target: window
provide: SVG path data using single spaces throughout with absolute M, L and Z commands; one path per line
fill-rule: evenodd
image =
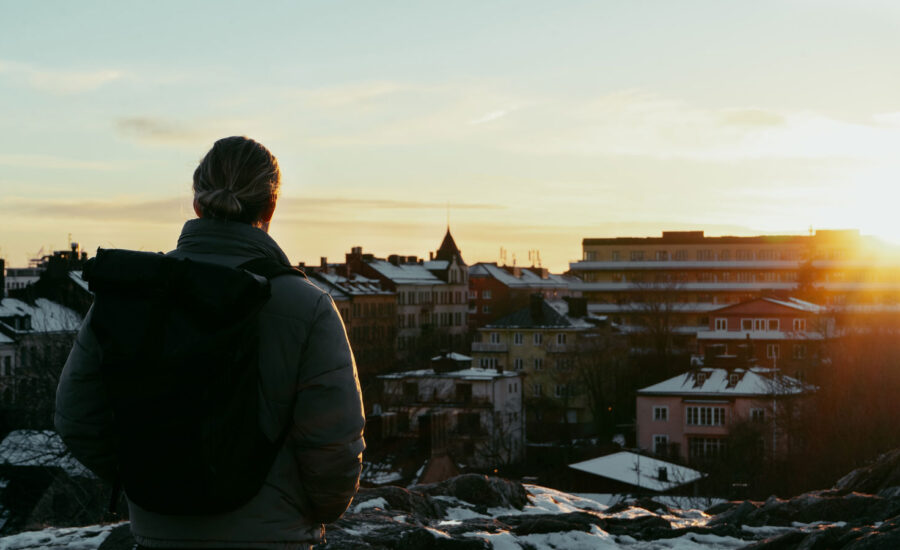
M 630 260 L 633 261 L 643 261 L 644 259 L 644 252 L 642 251 L 631 251 L 630 254 Z
M 780 344 L 767 344 L 766 349 L 766 354 L 767 358 L 772 359 L 777 359 L 780 355 Z
M 518 391 L 518 383 L 511 383 L 509 384 L 508 385 L 508 392 L 511 393 L 517 393 Z
M 480 358 L 480 368 L 496 368 L 497 364 L 497 358 Z
M 764 319 L 754 319 L 753 322 L 753 327 L 754 331 L 765 331 L 766 327 L 766 320 Z
M 483 290 L 482 293 L 482 298 L 486 300 L 488 300 L 492 298 L 492 291 L 490 290 Z
M 715 318 L 715 331 L 727 331 L 728 327 L 728 322 L 727 318 Z
M 562 345 L 566 344 L 567 335 L 564 333 L 558 333 L 557 335 L 556 342 L 558 345 Z
M 742 319 L 741 322 L 741 330 L 746 331 L 751 331 L 752 329 L 753 324 L 753 320 L 751 319 Z
M 806 331 L 806 319 L 793 319 L 793 330 L 796 331 Z
M 807 354 L 807 349 L 806 344 L 794 344 L 792 347 L 792 355 L 793 359 L 804 359 Z
M 656 454 L 666 454 L 668 446 L 668 435 L 653 435 L 653 452 Z
M 496 332 L 491 332 L 490 335 L 490 343 L 493 344 L 499 344 L 500 342 L 500 334 Z
M 555 397 L 560 398 L 565 397 L 567 393 L 567 386 L 563 384 L 556 384 L 555 387 L 554 393 Z
M 659 261 L 666 261 L 669 259 L 669 255 L 668 251 L 657 251 L 655 255 L 656 260 Z
M 689 438 L 689 456 L 692 458 L 710 458 L 723 456 L 726 448 L 726 444 L 724 439 L 712 438 Z
M 755 423 L 765 423 L 765 409 L 761 408 L 750 408 L 750 420 Z
M 725 425 L 725 407 L 688 406 L 686 410 L 687 425 L 706 426 L 721 426 Z
M 522 370 L 524 366 L 524 359 L 520 358 L 516 358 L 513 360 L 514 370 Z
M 536 384 L 532 384 L 532 396 L 535 397 L 541 397 L 542 395 L 542 384 L 538 383 L 534 383 Z
M 469 293 L 469 299 L 472 300 L 477 299 L 478 297 L 478 291 L 476 290 L 470 290 Z
M 519 345 L 523 344 L 524 338 L 523 334 L 516 332 L 518 333 L 514 333 L 514 336 L 513 341 L 514 345 Z
M 771 331 L 776 331 L 780 330 L 780 323 L 779 319 L 768 319 L 767 323 L 768 325 L 768 330 Z
M 541 345 L 542 343 L 542 333 L 536 331 L 533 335 L 533 344 L 536 345 Z
M 483 305 L 482 308 L 482 313 L 491 313 L 491 306 L 489 305 Z
M 611 254 L 611 261 L 619 261 L 621 260 L 621 256 L 620 251 L 612 251 Z
M 668 421 L 668 406 L 653 406 L 653 417 L 654 421 Z
M 686 261 L 687 259 L 687 250 L 681 249 L 675 251 L 674 258 L 677 261 Z
M 543 359 L 541 358 L 537 358 L 533 359 L 533 369 L 537 371 L 542 369 L 543 363 Z
M 728 376 L 728 387 L 732 387 L 736 386 L 738 382 L 739 382 L 741 377 L 740 374 L 736 373 L 730 373 Z
M 728 250 L 721 250 L 719 253 L 719 260 L 722 261 L 729 261 L 730 259 L 730 251 Z
M 695 374 L 695 386 L 700 386 L 704 384 L 708 377 L 708 373 L 700 371 Z
M 714 254 L 713 250 L 709 249 L 705 249 L 703 250 L 697 250 L 696 255 L 698 261 L 709 261 L 714 260 Z
M 744 249 L 745 250 L 736 250 L 736 260 L 742 261 L 746 261 L 753 260 L 753 251 Z

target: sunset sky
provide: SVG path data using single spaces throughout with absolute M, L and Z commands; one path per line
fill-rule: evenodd
M 171 250 L 184 221 L 192 217 L 190 179 L 196 164 L 216 138 L 240 133 L 258 139 L 280 157 L 284 190 L 270 231 L 294 261 L 340 260 L 353 245 L 382 256 L 392 253 L 425 255 L 439 245 L 448 219 L 466 262 L 496 261 L 501 246 L 525 265 L 529 249 L 539 249 L 545 266 L 559 271 L 580 257 L 582 237 L 658 235 L 663 229 L 703 229 L 709 234 L 805 233 L 810 228 L 851 228 L 900 243 L 900 3 L 889 1 L 488 2 L 482 1 L 424 2 L 28 2 L 0 0 L 0 254 L 10 266 L 24 266 L 40 249 L 65 248 L 69 234 L 92 253 L 98 246 L 154 250 Z

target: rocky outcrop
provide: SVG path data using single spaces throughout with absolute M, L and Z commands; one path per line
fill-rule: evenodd
M 843 492 L 857 492 L 887 496 L 900 496 L 900 448 L 880 455 L 875 461 L 868 465 L 854 470 L 836 482 L 834 489 Z

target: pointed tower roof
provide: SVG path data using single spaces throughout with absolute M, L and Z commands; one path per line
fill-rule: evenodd
M 456 244 L 451 234 L 449 226 L 448 226 L 447 231 L 439 249 L 437 251 L 435 255 L 436 260 L 452 261 L 453 257 L 458 257 L 461 264 L 462 262 L 461 253 Z

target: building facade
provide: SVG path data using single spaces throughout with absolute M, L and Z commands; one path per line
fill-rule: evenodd
M 472 368 L 444 371 L 439 368 L 433 368 L 389 374 L 381 376 L 384 386 L 383 411 L 400 415 L 395 432 L 402 437 L 442 441 L 442 447 L 454 460 L 475 468 L 487 469 L 523 461 L 525 449 L 525 424 L 522 395 L 523 379 L 519 373 L 498 371 L 494 369 Z M 443 432 L 437 438 L 431 432 L 436 430 Z
M 779 416 L 795 410 L 799 400 L 815 389 L 792 377 L 782 375 L 776 370 L 757 367 L 741 368 L 723 368 L 701 367 L 638 391 L 636 407 L 637 411 L 637 443 L 640 448 L 664 457 L 677 457 L 692 463 L 701 463 L 718 459 L 727 453 L 730 429 L 738 423 L 747 422 L 758 426 L 760 437 L 759 443 L 769 454 L 783 451 L 791 434 L 783 429 L 785 423 L 779 422 Z

